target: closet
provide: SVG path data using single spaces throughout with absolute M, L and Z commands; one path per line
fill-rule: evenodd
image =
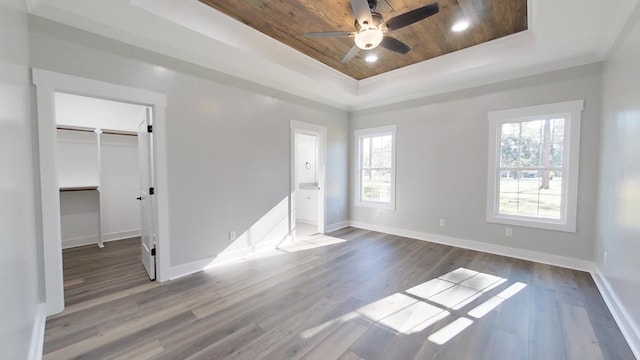
M 140 208 L 137 200 L 140 190 L 140 183 L 138 165 L 138 151 L 137 126 L 145 117 L 146 107 L 66 94 L 56 94 L 57 149 L 56 154 L 56 161 L 60 191 L 62 247 L 68 248 L 92 244 L 102 247 L 104 242 L 130 238 L 140 236 Z

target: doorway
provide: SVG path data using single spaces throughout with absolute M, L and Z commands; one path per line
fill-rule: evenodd
M 325 182 L 326 156 L 325 152 L 326 146 L 326 127 L 293 121 L 291 125 L 292 131 L 292 160 L 291 164 L 292 182 L 291 218 L 294 240 L 303 240 L 324 232 L 325 220 Z
M 38 122 L 41 221 L 45 280 L 44 311 L 47 316 L 61 312 L 64 308 L 64 289 L 62 255 L 62 231 L 60 190 L 67 185 L 58 175 L 61 151 L 57 141 L 58 132 L 56 96 L 60 94 L 74 95 L 138 106 L 144 110 L 144 121 L 150 121 L 150 115 L 153 114 L 153 127 L 148 128 L 150 143 L 148 156 L 150 165 L 149 175 L 152 186 L 145 190 L 153 192 L 153 200 L 149 202 L 149 211 L 152 227 L 149 238 L 155 246 L 148 249 L 156 254 L 154 264 L 156 268 L 149 276 L 156 274 L 159 281 L 164 281 L 169 279 L 168 208 L 166 158 L 164 138 L 164 127 L 166 95 L 157 93 L 33 68 L 33 81 L 36 86 Z M 102 176 L 99 165 L 97 173 L 87 174 L 73 185 L 78 192 L 91 192 L 98 197 L 95 209 L 97 214 L 97 227 L 93 227 L 95 244 L 90 246 L 95 250 L 106 241 L 113 240 L 112 233 L 104 233 L 109 223 L 104 221 L 102 211 L 107 211 L 101 203 L 99 190 L 106 190 L 100 182 Z M 138 133 L 139 122 L 134 122 L 131 130 L 113 129 L 84 124 L 68 124 L 65 131 L 92 136 L 96 139 L 96 152 L 88 158 L 94 159 L 100 166 L 100 142 L 108 138 L 111 145 L 125 142 L 125 137 Z M 134 198 L 143 196 L 138 185 L 131 200 L 136 203 L 137 215 L 133 215 L 141 225 L 140 205 Z M 116 163 L 125 157 L 117 155 L 111 159 Z M 136 140 L 129 138 L 129 142 L 135 144 L 136 153 L 139 147 Z M 140 263 L 143 252 L 139 252 L 136 257 Z M 80 150 L 76 153 L 87 155 L 87 151 Z M 90 196 L 85 196 L 84 202 L 91 201 Z M 164 191 L 155 191 L 152 187 L 164 189 Z M 135 176 L 140 182 L 140 175 L 136 172 Z M 125 230 L 123 236 L 132 235 Z M 124 217 L 131 221 L 132 215 Z M 136 231 L 141 234 L 141 227 Z M 78 165 L 74 170 L 78 173 Z M 123 191 L 115 191 L 122 195 Z M 133 158 L 138 159 L 137 153 Z
M 61 234 L 64 260 L 65 300 L 69 303 L 67 295 L 76 290 L 83 291 L 85 278 L 108 278 L 113 269 L 123 266 L 108 261 L 113 248 L 130 249 L 140 248 L 137 265 L 143 264 L 149 278 L 155 280 L 155 260 L 151 253 L 154 249 L 152 238 L 153 219 L 150 215 L 149 202 L 153 199 L 146 194 L 151 187 L 152 148 L 147 129 L 151 122 L 152 109 L 145 106 L 57 92 L 54 96 L 55 104 L 57 170 L 60 193 Z M 67 271 L 68 267 L 67 260 L 82 264 L 81 256 L 72 257 L 83 252 L 69 250 L 94 245 L 102 249 L 109 242 L 108 251 L 99 251 L 92 255 L 93 263 L 102 262 L 104 266 L 86 266 Z M 117 278 L 105 283 L 118 288 L 123 288 Z M 111 243 L 124 240 L 132 244 L 127 247 Z M 118 251 L 118 258 L 129 259 L 131 255 Z M 129 271 L 134 273 L 143 267 L 134 265 Z M 121 274 L 123 279 L 134 274 Z M 99 261 L 102 255 L 106 261 Z

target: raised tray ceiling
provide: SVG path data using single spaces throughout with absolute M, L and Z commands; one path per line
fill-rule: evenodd
M 432 17 L 391 33 L 393 37 L 404 42 L 413 49 L 407 54 L 402 55 L 379 47 L 370 51 L 362 51 L 346 65 L 340 61 L 353 45 L 353 38 L 304 38 L 306 32 L 333 31 L 353 31 L 354 20 L 348 0 L 321 1 L 303 0 L 200 0 L 204 3 L 285 44 L 355 79 L 360 80 L 370 77 L 519 32 L 527 29 L 527 0 L 439 0 L 440 12 Z M 387 19 L 428 4 L 433 1 L 415 0 L 379 0 L 377 10 Z M 449 29 L 457 20 L 464 17 L 468 18 L 472 25 L 465 32 L 455 33 Z M 370 52 L 375 52 L 379 60 L 374 63 L 366 63 L 363 58 Z

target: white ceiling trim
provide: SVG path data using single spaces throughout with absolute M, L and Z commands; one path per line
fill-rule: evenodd
M 603 60 L 638 0 L 609 0 L 604 7 L 602 0 L 529 0 L 529 30 L 363 80 L 357 81 L 195 0 L 28 0 L 31 13 L 78 28 L 180 59 L 243 79 L 345 110 L 359 110 L 540 73 Z

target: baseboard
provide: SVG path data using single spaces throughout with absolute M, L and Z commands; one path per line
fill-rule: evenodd
M 343 221 L 339 222 L 331 224 L 325 226 L 325 233 L 329 233 L 332 232 L 351 226 L 350 222 L 348 221 Z
M 43 351 L 45 330 L 46 318 L 45 312 L 45 308 L 44 304 L 38 305 L 36 318 L 34 322 L 31 337 L 28 359 L 31 360 L 41 360 L 43 356 Z
M 180 265 L 171 267 L 169 269 L 169 280 L 174 280 L 203 270 L 211 263 L 217 258 L 215 256 L 207 258 Z
M 107 242 L 127 239 L 141 236 L 141 229 L 132 229 L 134 230 L 129 230 L 111 233 L 105 234 L 103 236 L 103 242 Z
M 613 289 L 611 285 L 598 266 L 594 265 L 594 269 L 591 273 L 595 283 L 617 324 L 636 358 L 640 360 L 640 327 L 635 323 Z
M 578 270 L 588 272 L 592 271 L 593 265 L 590 261 L 527 250 L 486 243 L 477 241 L 427 233 L 404 229 L 378 225 L 357 221 L 350 221 L 351 226 L 367 230 L 374 231 L 426 241 L 467 249 L 488 253 L 510 257 Z
M 309 225 L 316 226 L 318 225 L 317 221 L 315 221 L 311 219 L 298 218 L 297 220 L 296 218 L 296 223 L 301 223 Z
M 80 237 L 62 240 L 62 248 L 65 249 L 82 246 L 90 245 L 98 243 L 98 238 L 95 234 L 90 236 Z M 133 237 L 137 237 L 141 235 L 141 229 L 133 229 L 135 230 L 130 230 L 105 234 L 103 234 L 103 242 L 107 242 L 128 239 Z
M 217 256 L 211 257 L 172 267 L 169 270 L 169 280 L 177 279 L 201 271 L 232 262 L 240 260 L 247 256 L 275 249 L 282 241 L 271 241 L 257 244 L 252 247 L 238 249 L 231 251 L 227 251 L 222 253 Z M 350 226 L 349 220 L 336 223 L 325 226 L 325 233 L 331 232 Z

